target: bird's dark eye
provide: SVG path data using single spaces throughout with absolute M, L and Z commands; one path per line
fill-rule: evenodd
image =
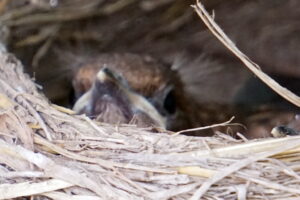
M 176 111 L 176 101 L 175 97 L 174 92 L 173 90 L 170 90 L 165 97 L 163 105 L 165 110 L 170 114 L 174 114 Z

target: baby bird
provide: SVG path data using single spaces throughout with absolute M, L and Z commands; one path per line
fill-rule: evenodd
M 85 113 L 90 117 L 103 122 L 112 123 L 129 123 L 131 119 L 135 119 L 135 123 L 140 126 L 153 125 L 158 127 L 165 128 L 165 118 L 160 115 L 157 111 L 145 98 L 131 90 L 126 81 L 123 77 L 114 72 L 108 68 L 104 67 L 96 74 L 96 79 L 91 87 L 85 94 L 80 97 L 72 109 L 79 114 Z
M 287 123 L 284 124 L 286 125 L 282 125 L 276 126 L 272 129 L 271 133 L 273 137 L 277 137 L 294 136 L 299 136 L 300 134 L 300 117 L 299 115 L 295 115 L 292 120 L 291 120 Z
M 184 92 L 183 85 L 177 73 L 168 66 L 156 60 L 149 56 L 142 56 L 134 54 L 102 54 L 96 58 L 87 62 L 78 69 L 73 79 L 73 87 L 75 91 L 75 95 L 78 100 L 74 106 L 74 110 L 79 114 L 84 113 L 91 117 L 103 122 L 114 123 L 129 123 L 131 120 L 139 125 L 144 126 L 153 125 L 175 131 L 192 127 L 190 104 L 187 103 L 186 96 Z

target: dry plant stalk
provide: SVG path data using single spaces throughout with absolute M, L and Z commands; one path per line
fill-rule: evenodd
M 190 129 L 186 129 L 181 131 L 179 131 L 175 133 L 176 135 L 189 132 L 204 130 L 211 129 L 213 128 L 225 126 L 235 125 L 237 124 L 231 124 L 231 123 L 234 118 L 235 117 L 230 117 L 232 118 L 227 121 L 222 123 L 220 123 L 207 126 L 194 128 Z
M 295 105 L 299 107 L 300 107 L 300 97 L 299 97 L 292 92 L 286 88 L 283 87 L 274 80 L 269 76 L 263 72 L 259 66 L 243 53 L 239 50 L 236 46 L 224 32 L 213 19 L 205 9 L 203 5 L 197 0 L 197 5 L 193 6 L 195 10 L 199 16 L 212 33 L 216 36 L 217 39 L 223 43 L 225 47 L 229 49 L 232 53 L 244 63 L 247 68 L 251 71 L 267 85 L 277 93 L 284 98 Z
M 281 198 L 294 197 L 299 194 L 298 185 L 300 142 L 300 137 L 261 140 L 244 142 L 224 135 L 218 135 L 214 137 L 190 137 L 182 135 L 173 135 L 162 133 L 153 133 L 141 128 L 125 125 L 111 125 L 94 122 L 85 116 L 76 116 L 71 111 L 49 103 L 47 99 L 37 91 L 34 83 L 23 73 L 21 64 L 10 54 L 1 51 L 0 56 L 0 94 L 0 164 L 0 199 L 17 198 L 23 196 L 34 196 L 39 198 L 66 199 L 108 199 L 112 198 L 121 199 L 184 199 L 195 198 L 210 199 L 214 197 L 225 199 L 232 199 L 261 198 L 262 194 L 270 198 Z

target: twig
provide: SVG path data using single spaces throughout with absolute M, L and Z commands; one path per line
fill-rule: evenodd
M 204 130 L 212 128 L 214 128 L 222 126 L 236 125 L 238 124 L 230 124 L 234 118 L 234 117 L 235 116 L 231 117 L 231 119 L 225 122 L 217 124 L 210 125 L 208 126 L 200 127 L 189 129 L 184 130 L 180 131 L 179 131 L 172 135 L 178 135 L 184 133 L 197 131 Z
M 201 198 L 209 189 L 212 185 L 221 180 L 227 176 L 243 168 L 252 163 L 257 161 L 271 156 L 280 153 L 294 148 L 299 146 L 299 140 L 295 140 L 290 143 L 285 145 L 280 146 L 270 151 L 259 153 L 253 155 L 237 161 L 229 166 L 220 171 L 216 172 L 214 176 L 209 179 L 205 182 L 200 184 L 202 185 L 201 186 L 194 194 L 190 199 L 190 200 L 194 200 L 201 199 Z
M 34 55 L 32 60 L 32 64 L 33 68 L 37 68 L 40 60 L 42 59 L 47 52 L 51 46 L 54 40 L 55 40 L 55 36 L 50 36 L 44 43 L 37 51 Z
M 108 15 L 110 15 L 123 9 L 136 1 L 137 0 L 121 0 L 116 2 L 109 4 L 101 9 L 97 9 L 97 7 L 91 7 L 79 10 L 79 9 L 67 12 L 63 10 L 53 11 L 55 12 L 39 13 L 35 13 L 30 15 L 24 16 L 23 12 L 19 13 L 18 14 L 18 10 L 16 10 L 16 14 L 14 13 L 4 17 L 1 17 L 0 19 L 5 25 L 10 26 L 16 26 L 38 24 L 48 23 L 55 22 L 63 22 L 76 20 L 83 19 L 95 16 Z M 13 19 L 14 15 L 20 16 L 19 18 L 15 19 Z M 25 10 L 24 13 L 27 14 L 28 10 Z M 29 9 L 31 8 L 30 6 Z
M 193 6 L 193 7 L 199 16 L 212 33 L 223 43 L 225 47 L 226 47 L 243 62 L 248 68 L 251 71 L 266 84 L 277 93 L 285 99 L 299 107 L 300 107 L 300 97 L 299 97 L 290 91 L 286 88 L 283 87 L 262 71 L 259 66 L 255 63 L 237 48 L 236 46 L 216 23 L 213 19 L 208 13 L 205 9 L 203 5 L 197 0 L 197 4 Z
M 0 80 L 1 84 L 14 96 L 14 98 L 20 97 L 22 102 L 22 103 L 26 105 L 24 105 L 28 110 L 35 118 L 38 122 L 41 127 L 44 131 L 47 139 L 50 141 L 52 141 L 52 138 L 47 126 L 46 125 L 44 121 L 40 115 L 33 107 L 30 103 L 28 99 L 29 98 L 25 98 L 26 95 L 22 93 L 19 93 L 13 88 L 4 81 L 2 80 Z M 17 98 L 16 101 L 18 102 Z

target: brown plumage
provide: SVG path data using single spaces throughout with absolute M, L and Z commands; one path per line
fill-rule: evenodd
M 79 113 L 85 113 L 90 116 L 95 115 L 99 115 L 93 117 L 106 122 L 118 122 L 127 123 L 131 121 L 146 125 L 149 118 L 154 118 L 147 110 L 139 109 L 136 113 L 136 100 L 128 100 L 128 93 L 137 95 L 151 104 L 165 120 L 165 127 L 166 129 L 175 131 L 193 127 L 191 107 L 187 100 L 181 80 L 177 73 L 168 66 L 161 63 L 148 56 L 143 56 L 132 54 L 103 54 L 98 57 L 85 64 L 79 68 L 73 80 L 73 85 L 75 92 L 77 98 L 81 97 L 77 102 L 74 109 Z M 110 102 L 106 101 L 105 105 L 110 104 L 109 111 L 104 111 L 103 102 L 94 100 L 100 97 L 94 94 L 103 92 L 103 85 L 99 84 L 99 80 L 96 75 L 100 71 L 104 69 L 108 69 L 118 75 L 122 79 L 121 84 L 111 85 L 107 93 L 110 97 Z M 80 101 L 84 101 L 87 106 L 83 109 L 76 108 Z M 103 116 L 103 113 L 113 113 L 119 117 L 107 115 Z M 120 91 L 120 85 L 124 88 Z M 151 119 L 155 121 L 156 119 Z
M 222 122 L 228 120 L 232 115 L 236 116 L 236 122 L 246 125 L 247 129 L 239 127 L 231 127 L 231 133 L 238 131 L 245 133 L 247 138 L 267 137 L 271 136 L 271 131 L 274 126 L 287 123 L 293 119 L 295 113 L 284 109 L 279 109 L 277 105 L 268 110 L 259 110 L 252 108 L 255 112 L 247 112 L 243 109 L 236 110 L 231 106 L 217 104 L 214 102 L 208 102 L 204 104 L 197 104 L 186 92 L 183 84 L 178 73 L 160 62 L 148 56 L 143 56 L 132 54 L 101 54 L 96 58 L 87 62 L 80 67 L 74 77 L 73 81 L 76 97 L 79 98 L 73 109 L 79 113 L 85 113 L 90 117 L 103 122 L 114 123 L 133 123 L 144 127 L 153 125 L 158 126 L 175 131 L 207 125 Z M 212 131 L 208 130 L 203 132 L 191 133 L 193 135 L 210 135 Z M 105 81 L 99 78 L 99 73 L 104 73 L 109 77 Z M 227 133 L 227 128 L 215 129 Z M 255 84 L 250 84 L 254 87 L 258 86 Z M 261 93 L 266 94 L 265 89 Z M 242 91 L 240 94 L 245 95 Z
M 103 122 L 112 123 L 129 123 L 134 117 L 135 121 L 135 124 L 143 126 L 152 125 L 159 127 L 165 128 L 165 118 L 160 115 L 154 107 L 153 105 L 148 102 L 145 98 L 131 90 L 131 89 L 124 78 L 108 68 L 104 67 L 98 72 L 94 81 L 91 87 L 87 92 L 80 97 L 74 106 L 73 110 L 74 110 L 79 114 L 85 113 L 90 117 Z
M 74 78 L 73 84 L 77 96 L 81 95 L 88 90 L 91 86 L 96 77 L 97 72 L 103 67 L 107 67 L 121 74 L 128 82 L 131 87 L 137 92 L 147 97 L 152 96 L 156 92 L 158 88 L 163 87 L 169 82 L 178 79 L 176 73 L 172 72 L 169 67 L 155 60 L 149 56 L 142 56 L 134 54 L 130 54 L 101 54 L 96 58 L 91 60 L 80 67 Z

